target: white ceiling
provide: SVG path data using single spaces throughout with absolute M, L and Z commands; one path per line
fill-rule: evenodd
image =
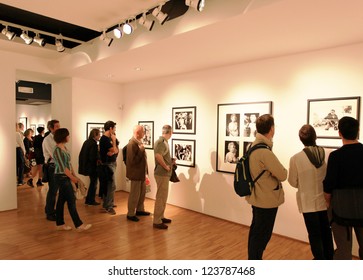
M 78 67 L 70 67 L 58 75 L 64 76 L 69 75 L 91 79 L 124 83 L 199 70 L 214 67 L 280 56 L 350 44 L 363 42 L 363 0 L 224 0 L 206 0 L 206 9 L 200 13 L 190 9 L 184 19 L 176 19 L 162 26 L 158 26 L 152 31 L 139 32 L 134 40 L 149 40 L 149 43 L 143 43 L 132 47 L 132 34 L 123 46 L 121 41 L 113 43 L 105 52 L 103 57 Z M 85 1 L 49 1 L 35 0 L 27 1 L 9 0 L 2 3 L 97 30 L 114 25 L 121 17 L 126 18 L 135 12 L 152 7 L 163 1 L 133 0 L 123 0 L 93 1 L 84 6 Z M 0 40 L 0 50 L 5 50 L 26 53 L 40 57 L 57 58 L 64 56 L 76 57 L 77 54 L 63 54 L 35 47 Z M 19 78 L 45 79 L 51 82 L 56 76 L 19 71 Z M 177 30 L 181 24 L 189 21 L 195 23 L 198 18 L 199 23 L 182 31 Z M 216 18 L 216 10 L 220 11 L 221 16 Z M 235 12 L 228 9 L 229 5 L 234 8 Z M 135 67 L 140 67 L 142 71 L 135 71 Z

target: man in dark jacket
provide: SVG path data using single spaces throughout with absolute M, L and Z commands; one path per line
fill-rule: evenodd
M 126 161 L 126 176 L 131 182 L 131 186 L 128 201 L 128 208 L 127 219 L 136 222 L 140 219 L 136 216 L 149 216 L 150 212 L 145 211 L 144 207 L 144 203 L 146 190 L 145 180 L 147 172 L 147 162 L 145 148 L 141 141 L 144 136 L 144 128 L 140 125 L 135 125 L 133 132 L 133 137 L 129 141 L 127 146 Z
M 92 129 L 90 133 L 89 138 L 84 142 L 79 155 L 79 164 L 78 173 L 90 177 L 90 183 L 87 195 L 85 201 L 85 205 L 101 205 L 95 199 L 98 175 L 97 177 L 97 165 L 99 164 L 100 158 L 99 160 L 98 144 L 97 144 L 100 138 L 100 129 Z

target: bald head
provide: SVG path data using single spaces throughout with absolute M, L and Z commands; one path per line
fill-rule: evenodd
M 138 139 L 136 140 L 141 140 L 144 136 L 144 127 L 140 125 L 136 125 L 133 130 L 133 134 L 134 138 Z

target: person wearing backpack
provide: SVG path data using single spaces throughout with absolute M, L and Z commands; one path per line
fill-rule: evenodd
M 302 126 L 299 132 L 299 137 L 305 148 L 290 158 L 288 181 L 292 187 L 297 188 L 296 199 L 299 211 L 303 216 L 309 239 L 311 251 L 315 260 L 329 260 L 333 259 L 334 250 L 331 230 L 328 215 L 326 202 L 324 197 L 323 186 L 323 180 L 326 173 L 325 152 L 324 148 L 316 145 L 316 132 L 312 125 L 307 124 Z
M 257 133 L 255 141 L 252 143 L 252 147 L 259 144 L 266 144 L 271 149 L 257 149 L 251 153 L 249 161 L 250 172 L 253 179 L 257 177 L 264 169 L 265 171 L 255 184 L 250 195 L 245 197 L 247 201 L 252 207 L 252 222 L 250 228 L 248 240 L 248 260 L 261 260 L 265 249 L 271 237 L 278 208 L 284 201 L 284 192 L 282 188 L 281 182 L 287 180 L 287 170 L 280 162 L 276 156 L 271 150 L 273 145 L 272 139 L 275 133 L 274 118 L 269 114 L 264 114 L 257 119 L 256 124 Z
M 358 142 L 359 128 L 359 121 L 351 117 L 342 117 L 338 123 L 338 129 L 339 135 L 342 140 L 343 146 L 330 154 L 328 160 L 326 177 L 323 182 L 324 188 L 325 198 L 330 208 L 332 215 L 332 226 L 333 236 L 337 247 L 334 253 L 334 259 L 339 260 L 352 260 L 352 229 L 354 229 L 359 248 L 359 258 L 363 260 L 363 144 Z

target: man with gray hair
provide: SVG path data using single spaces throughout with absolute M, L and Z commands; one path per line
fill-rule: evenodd
M 164 214 L 166 206 L 167 196 L 168 198 L 169 182 L 172 171 L 172 160 L 170 155 L 170 151 L 168 141 L 172 135 L 172 127 L 169 125 L 164 125 L 162 129 L 162 134 L 156 142 L 154 146 L 155 166 L 154 174 L 157 185 L 156 202 L 155 200 L 154 212 L 153 227 L 159 229 L 167 229 L 168 227 L 165 223 L 171 223 L 171 220 L 164 217 Z

